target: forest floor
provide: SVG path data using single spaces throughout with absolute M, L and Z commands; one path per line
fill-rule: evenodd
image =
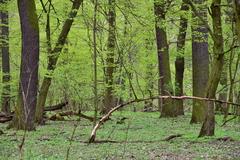
M 51 160 L 65 160 L 75 124 L 77 124 L 76 131 L 72 139 L 72 144 L 69 151 L 69 160 L 75 160 L 82 159 L 86 160 L 97 159 L 135 159 L 140 160 L 144 159 L 177 160 L 198 160 L 203 159 L 222 160 L 233 159 L 240 160 L 240 122 L 232 121 L 221 127 L 222 120 L 222 116 L 217 116 L 216 132 L 216 136 L 209 138 L 197 138 L 201 125 L 199 124 L 193 125 L 189 125 L 190 115 L 183 116 L 176 118 L 166 118 L 159 119 L 159 113 L 145 113 L 139 112 L 135 113 L 129 112 L 118 112 L 113 115 L 112 119 L 99 129 L 97 136 L 98 143 L 92 144 L 87 144 L 86 141 L 88 140 L 93 124 L 86 120 L 82 120 L 78 122 L 74 121 L 48 121 L 46 125 L 38 127 L 35 132 L 26 133 L 25 145 L 24 143 L 22 154 L 26 160 L 40 160 L 44 159 Z M 23 131 L 17 132 L 13 130 L 6 130 L 6 124 L 0 124 L 0 129 L 5 133 L 0 136 L 0 160 L 12 160 L 19 159 L 20 152 L 19 149 L 24 133 Z M 181 134 L 183 136 L 174 138 L 168 141 L 163 140 L 172 135 L 176 135 Z M 123 117 L 127 117 L 122 124 L 116 123 Z M 217 139 L 225 137 L 225 141 Z M 232 137 L 230 139 L 226 137 Z

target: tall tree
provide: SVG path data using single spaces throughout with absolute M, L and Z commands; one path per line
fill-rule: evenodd
M 94 95 L 94 107 L 95 111 L 94 118 L 94 124 L 92 125 L 95 125 L 97 120 L 98 104 L 98 93 L 97 76 L 97 18 L 98 4 L 98 0 L 94 0 L 94 8 L 93 25 L 93 58 L 94 74 L 94 79 L 93 77 L 94 85 L 93 83 L 94 87 L 94 91 L 93 89 Z
M 9 7 L 5 7 L 6 9 L 0 11 L 1 25 L 1 45 L 2 63 L 2 74 L 3 72 L 2 80 L 3 84 L 2 97 L 2 111 L 6 113 L 10 113 L 10 100 L 11 96 L 10 83 L 10 67 L 9 42 L 9 25 L 8 12 L 7 8 Z M 0 0 L 0 4 L 4 6 L 6 6 L 8 2 L 8 0 Z
M 238 39 L 240 45 L 240 0 L 234 0 L 234 11 L 236 19 L 236 21 L 235 26 Z
M 186 13 L 189 9 L 189 7 L 186 1 L 187 0 L 183 0 L 181 8 L 181 11 L 184 11 L 181 13 L 180 20 L 180 25 L 179 32 L 177 40 L 177 48 L 178 54 L 175 61 L 175 71 L 176 69 L 175 78 L 175 95 L 178 96 L 183 96 L 183 86 L 184 68 L 184 57 L 185 43 L 187 28 L 188 24 L 188 20 L 186 17 Z M 176 100 L 175 103 L 176 103 L 177 111 L 177 115 L 184 115 L 184 113 L 183 100 Z
M 18 0 L 18 6 L 20 18 L 22 37 L 22 49 L 21 60 L 20 75 L 19 92 L 17 105 L 15 109 L 15 115 L 13 120 L 11 126 L 18 129 L 31 130 L 35 129 L 34 125 L 36 105 L 37 101 L 38 82 L 39 50 L 39 33 L 38 18 L 36 13 L 35 0 Z
M 207 85 L 209 74 L 209 63 L 208 42 L 208 36 L 207 17 L 207 1 L 205 0 L 193 0 L 191 3 L 192 8 L 193 12 L 192 17 L 192 65 L 193 87 L 193 96 L 202 97 L 204 97 L 205 90 Z M 204 102 L 202 101 L 197 100 L 193 100 L 193 109 L 192 114 L 191 123 L 196 123 L 203 122 L 204 120 L 206 108 Z
M 114 71 L 114 60 L 116 40 L 115 32 L 116 28 L 116 21 L 115 0 L 108 0 L 108 14 L 107 19 L 108 17 L 108 37 L 107 48 L 108 48 L 106 60 L 105 77 L 105 93 L 103 102 L 104 102 L 102 110 L 102 113 L 107 113 L 110 109 L 114 107 L 115 102 L 114 93 L 113 94 L 114 90 L 113 85 L 114 79 L 113 75 Z
M 223 39 L 222 31 L 221 12 L 221 0 L 213 0 L 211 6 L 212 19 L 213 27 L 213 43 L 214 41 L 213 50 L 213 61 L 211 67 L 209 79 L 208 81 L 206 90 L 205 95 L 206 98 L 214 99 L 215 97 L 216 91 L 220 80 L 223 67 L 224 63 L 224 51 L 223 44 L 224 46 Z M 215 123 L 214 102 L 204 102 L 207 103 L 207 110 L 204 121 L 199 136 L 212 136 L 214 135 Z
M 157 0 L 154 1 L 155 21 L 156 38 L 157 44 L 157 48 L 159 71 L 159 93 L 162 95 L 174 95 L 174 93 L 171 79 L 171 75 L 169 57 L 169 46 L 167 40 L 166 24 L 166 20 L 165 18 L 167 9 L 170 4 L 165 5 L 167 4 L 165 2 L 170 3 L 169 1 Z M 176 109 L 174 101 L 171 99 L 166 99 L 168 100 L 164 100 L 161 102 L 159 104 L 161 108 L 161 117 L 175 117 L 176 115 Z
M 47 71 L 48 69 L 48 74 L 45 75 L 41 86 L 40 88 L 38 101 L 37 103 L 36 120 L 38 123 L 42 123 L 43 117 L 44 107 L 46 102 L 47 96 L 52 80 L 53 73 L 56 68 L 57 62 L 60 54 L 66 42 L 67 37 L 69 32 L 71 28 L 75 17 L 76 17 L 78 10 L 80 7 L 83 1 L 84 0 L 74 0 L 72 6 L 72 7 L 67 19 L 66 19 L 64 23 L 61 31 L 58 37 L 58 39 L 56 43 L 54 48 L 48 53 L 48 64 Z

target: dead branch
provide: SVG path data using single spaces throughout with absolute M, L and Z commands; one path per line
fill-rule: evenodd
M 0 123 L 4 123 L 12 120 L 13 116 L 13 114 L 6 114 L 2 112 L 0 112 Z
M 50 117 L 49 119 L 52 120 L 64 120 L 63 116 L 64 117 L 67 116 L 78 116 L 82 118 L 86 119 L 92 122 L 94 121 L 94 118 L 86 115 L 80 112 L 67 111 L 65 112 L 57 113 Z
M 237 118 L 239 116 L 235 116 L 227 120 L 225 120 L 221 126 L 222 127 L 228 123 L 228 122 L 233 120 Z
M 119 105 L 111 109 L 107 114 L 102 117 L 92 130 L 91 135 L 89 139 L 89 143 L 93 143 L 94 142 L 96 137 L 96 133 L 100 126 L 109 119 L 113 112 L 117 111 L 117 110 L 126 106 L 132 104 L 145 101 L 157 99 L 166 99 L 170 98 L 178 100 L 184 100 L 189 99 L 193 100 L 193 99 L 205 101 L 209 101 L 221 103 L 229 104 L 237 106 L 240 106 L 240 104 L 235 103 L 231 102 L 224 101 L 215 99 L 203 98 L 203 97 L 185 96 L 153 96 L 153 97 L 141 99 L 137 99 L 133 100 L 130 101 Z
M 6 114 L 2 112 L 0 112 L 0 123 L 5 123 L 11 121 L 14 115 L 14 112 L 11 112 L 11 114 Z M 44 112 L 50 111 L 54 111 L 62 109 L 62 108 L 68 104 L 68 102 L 64 102 L 56 105 L 45 107 Z
M 51 111 L 60 110 L 67 105 L 68 105 L 68 102 L 65 102 L 51 106 L 45 107 L 44 111 L 47 112 L 47 111 Z
M 175 135 L 171 135 L 163 139 L 163 141 L 169 141 L 175 138 L 182 137 L 184 135 L 182 134 L 177 134 Z

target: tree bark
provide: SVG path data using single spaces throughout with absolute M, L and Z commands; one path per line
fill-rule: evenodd
M 174 93 L 171 79 L 171 75 L 169 59 L 169 48 L 167 40 L 167 36 L 165 24 L 166 23 L 165 18 L 166 12 L 165 3 L 157 0 L 155 0 L 154 2 L 155 18 L 156 16 L 155 25 L 156 33 L 157 47 L 159 71 L 159 94 L 164 95 L 174 95 Z M 166 99 L 159 103 L 159 107 L 161 110 L 161 117 L 175 117 L 176 115 L 176 109 L 175 105 L 174 100 L 170 99 Z
M 147 67 L 146 69 L 146 73 L 145 80 L 146 78 L 145 94 L 150 97 L 153 95 L 154 87 L 154 74 L 153 76 L 154 64 L 153 65 L 152 61 L 150 61 L 149 57 L 153 56 L 151 54 L 152 49 L 153 51 L 153 44 L 150 39 L 147 38 L 145 41 L 145 47 L 147 50 L 146 55 L 144 56 L 148 57 L 148 62 L 146 66 Z M 151 100 L 149 101 L 145 101 L 144 104 L 144 111 L 149 112 L 147 111 L 152 111 L 153 109 L 153 101 Z
M 175 78 L 175 95 L 178 96 L 183 96 L 183 86 L 184 68 L 184 57 L 185 43 L 186 35 L 188 24 L 188 20 L 185 15 L 185 13 L 189 10 L 189 6 L 188 6 L 186 1 L 184 0 L 183 0 L 181 8 L 181 12 L 182 10 L 183 12 L 180 18 L 180 23 L 179 34 L 177 40 L 177 50 L 178 54 L 175 61 L 175 71 L 176 69 Z M 184 115 L 184 111 L 183 100 L 176 100 L 175 103 L 176 103 L 177 115 Z
M 97 20 L 98 4 L 98 0 L 94 0 L 94 8 L 93 25 L 93 60 L 94 72 L 94 76 L 93 81 L 94 81 L 93 85 L 94 85 L 93 89 L 94 95 L 94 116 L 93 125 L 95 125 L 97 120 L 98 108 L 98 87 L 97 78 L 98 80 L 97 73 Z
M 215 98 L 216 91 L 220 80 L 223 67 L 224 63 L 224 51 L 223 44 L 224 46 L 223 39 L 222 30 L 221 13 L 221 9 L 220 4 L 221 6 L 221 0 L 213 0 L 211 5 L 213 29 L 214 38 L 213 39 L 214 43 L 213 50 L 213 61 L 208 82 L 205 95 L 206 98 Z M 206 136 L 214 136 L 215 124 L 215 123 L 214 102 L 208 102 L 206 116 L 205 114 L 205 119 L 200 132 L 199 137 Z
M 114 57 L 116 38 L 115 39 L 116 22 L 115 1 L 116 0 L 109 0 L 108 3 L 109 10 L 108 13 L 108 26 L 109 24 L 108 33 L 108 43 L 107 45 L 108 49 L 106 61 L 105 78 L 105 90 L 104 101 L 103 99 L 104 104 L 101 112 L 104 114 L 111 110 L 111 108 L 113 108 L 115 103 L 113 102 L 115 101 L 114 94 L 113 82 L 114 80 L 113 74 L 114 70 Z
M 2 112 L 9 113 L 11 112 L 10 103 L 11 96 L 10 79 L 10 65 L 9 41 L 9 26 L 8 13 L 7 9 L 1 11 L 0 14 L 2 26 L 1 27 L 1 44 L 2 62 L 2 81 L 3 85 L 2 94 Z M 0 0 L 0 4 L 5 5 L 7 5 L 8 1 L 6 0 Z M 8 8 L 7 6 L 6 8 Z
M 30 131 L 35 129 L 34 122 L 36 106 L 37 101 L 38 81 L 38 75 L 39 53 L 39 35 L 38 18 L 36 13 L 36 9 L 34 0 L 18 0 L 18 6 L 20 18 L 22 37 L 22 49 L 21 62 L 20 73 L 19 92 L 17 105 L 15 108 L 15 114 L 12 122 L 9 126 L 17 129 L 21 129 Z
M 37 104 L 36 118 L 36 122 L 41 124 L 43 119 L 44 106 L 45 106 L 46 101 L 49 88 L 51 84 L 52 80 L 53 73 L 56 67 L 59 56 L 62 50 L 67 38 L 69 32 L 71 28 L 75 17 L 76 17 L 78 9 L 79 9 L 83 1 L 84 0 L 74 0 L 73 3 L 71 10 L 68 17 L 65 21 L 63 25 L 62 29 L 59 36 L 54 49 L 49 53 L 48 58 L 48 64 L 47 71 L 48 69 L 48 74 L 45 75 L 39 92 L 39 96 Z
M 223 65 L 224 65 L 223 68 L 220 80 L 220 85 L 223 86 L 227 86 L 228 78 L 227 65 L 227 61 L 226 56 L 223 57 L 225 57 L 224 61 L 225 61 Z M 218 98 L 220 100 L 226 101 L 227 99 L 228 91 L 228 87 L 226 87 L 219 93 Z M 224 113 L 224 109 L 228 108 L 227 107 L 226 104 L 224 104 L 216 103 L 216 108 L 214 109 L 218 112 Z
M 208 29 L 206 24 L 204 23 L 207 23 L 207 11 L 206 0 L 193 0 L 193 4 L 195 5 L 197 13 L 193 13 L 192 18 L 192 65 L 193 87 L 193 96 L 203 97 L 206 95 L 204 95 L 206 88 L 208 80 L 209 72 L 209 63 L 208 42 Z M 193 101 L 193 109 L 192 114 L 191 123 L 196 123 L 203 122 L 204 120 L 206 110 L 206 106 L 202 101 L 194 100 Z
M 240 0 L 234 0 L 234 9 L 236 20 L 235 26 L 238 39 L 240 45 Z

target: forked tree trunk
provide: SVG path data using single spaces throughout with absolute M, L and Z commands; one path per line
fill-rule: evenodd
M 186 1 L 184 0 L 183 0 L 181 8 L 182 14 L 180 18 L 180 24 L 179 33 L 177 41 L 177 50 L 178 54 L 175 61 L 175 71 L 176 69 L 175 78 L 175 95 L 178 96 L 183 96 L 183 86 L 184 68 L 184 57 L 185 43 L 187 28 L 188 24 L 188 20 L 185 15 L 186 13 L 189 9 L 189 7 Z M 175 103 L 176 103 L 177 111 L 176 115 L 184 115 L 184 111 L 183 100 L 176 100 Z
M 80 7 L 83 1 L 84 0 L 74 0 L 73 3 L 71 10 L 68 17 L 65 21 L 62 29 L 59 36 L 54 49 L 49 53 L 48 58 L 48 64 L 47 71 L 48 69 L 48 74 L 45 75 L 39 92 L 39 96 L 37 104 L 36 117 L 36 122 L 41 124 L 43 119 L 43 117 L 44 107 L 46 102 L 47 96 L 52 80 L 53 73 L 56 67 L 59 56 L 63 48 L 67 38 L 69 32 L 71 28 L 75 17 L 76 17 L 78 10 Z
M 10 66 L 9 40 L 9 24 L 7 7 L 6 8 L 0 12 L 1 22 L 1 32 L 0 30 L 1 36 L 1 44 L 2 62 L 2 81 L 3 85 L 2 94 L 2 112 L 8 113 L 8 115 L 11 111 L 10 106 L 11 93 L 10 84 Z M 8 6 L 7 5 L 8 1 L 6 0 L 0 0 L 0 4 L 4 6 Z
M 155 27 L 156 31 L 157 49 L 158 56 L 159 72 L 159 94 L 164 95 L 174 95 L 174 93 L 171 79 L 171 75 L 169 57 L 169 48 L 167 40 L 167 36 L 165 24 L 166 22 L 165 18 L 166 12 L 165 2 L 157 0 L 154 1 L 154 6 L 156 21 Z M 176 115 L 176 109 L 175 104 L 173 99 L 166 99 L 159 103 L 161 111 L 161 117 L 175 117 Z
M 108 0 L 108 17 L 108 23 L 109 27 L 108 30 L 108 39 L 107 46 L 108 48 L 106 61 L 105 78 L 105 93 L 103 103 L 103 107 L 101 113 L 105 114 L 106 113 L 107 113 L 113 108 L 115 103 L 114 92 L 114 86 L 113 88 L 114 79 L 113 75 L 114 71 L 114 61 L 115 43 L 115 38 L 116 22 L 115 3 L 116 3 L 115 0 Z
M 206 0 L 193 0 L 193 4 L 195 5 L 197 13 L 193 13 L 192 18 L 192 65 L 193 87 L 193 96 L 204 97 L 205 95 L 205 91 L 207 84 L 208 80 L 209 68 L 209 63 L 208 42 L 208 30 L 205 23 L 207 23 L 207 9 Z M 193 100 L 193 109 L 192 114 L 191 123 L 199 123 L 204 121 L 205 113 L 207 108 L 204 102 L 197 100 Z M 202 19 L 206 22 L 201 22 L 203 21 L 200 19 Z
M 22 37 L 22 49 L 21 60 L 20 75 L 19 92 L 17 105 L 15 109 L 15 114 L 12 122 L 9 127 L 13 127 L 17 129 L 21 129 L 30 131 L 35 129 L 34 122 L 37 99 L 38 83 L 38 75 L 39 53 L 39 32 L 38 21 L 35 4 L 34 0 L 18 0 L 18 6 L 20 18 Z
M 215 98 L 216 91 L 220 80 L 223 67 L 224 63 L 224 53 L 223 44 L 224 46 L 223 39 L 222 31 L 221 14 L 221 9 L 220 4 L 221 6 L 221 0 L 213 0 L 211 6 L 212 15 L 213 27 L 213 32 L 214 36 L 213 39 L 214 43 L 213 50 L 213 62 L 211 68 L 210 74 L 206 90 L 205 97 L 210 99 Z M 204 102 L 207 103 L 207 111 L 205 117 L 205 119 L 200 132 L 199 137 L 206 136 L 214 136 L 215 124 L 215 123 L 214 102 Z

